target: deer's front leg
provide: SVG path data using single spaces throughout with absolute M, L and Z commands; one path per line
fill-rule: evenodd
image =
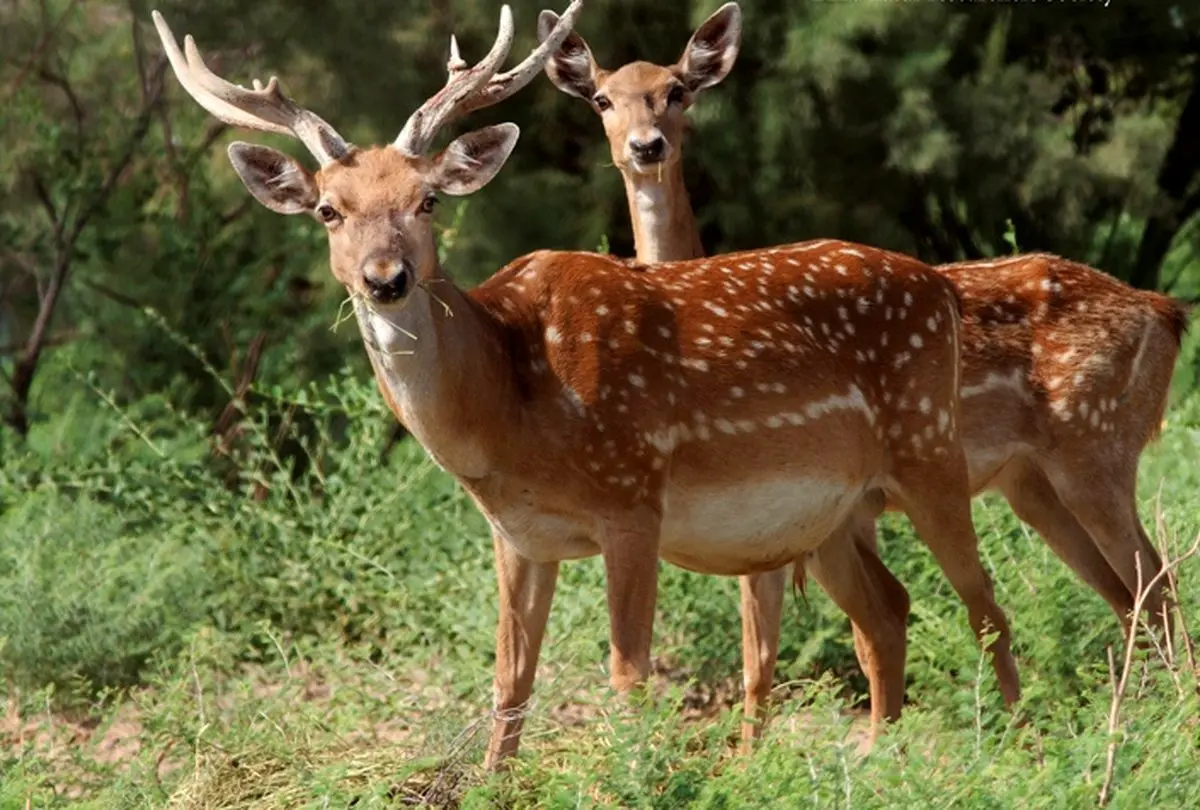
M 657 589 L 658 557 L 657 535 L 649 532 L 623 530 L 608 533 L 602 548 L 606 571 L 607 598 L 610 616 L 610 679 L 612 687 L 624 695 L 647 680 L 650 670 L 650 654 Z
M 558 563 L 536 563 L 522 556 L 495 532 L 493 540 L 499 589 L 499 618 L 496 635 L 496 662 L 494 688 L 494 721 L 485 762 L 487 770 L 499 769 L 504 759 L 516 753 L 527 703 L 531 695 L 540 649 L 557 581 Z

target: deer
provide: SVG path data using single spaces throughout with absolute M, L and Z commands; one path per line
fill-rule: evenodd
M 960 262 L 934 268 L 955 284 L 963 303 L 962 435 L 972 494 L 998 489 L 1020 519 L 1037 531 L 1060 559 L 1107 602 L 1128 634 L 1138 584 L 1150 581 L 1163 565 L 1137 516 L 1136 481 L 1138 462 L 1145 447 L 1159 434 L 1172 372 L 1188 320 L 1187 306 L 1162 294 L 1137 290 L 1092 267 L 1043 252 L 998 259 Z M 557 89 L 586 101 L 601 118 L 614 163 L 625 179 L 637 260 L 647 262 L 693 259 L 705 255 L 683 176 L 682 156 L 687 127 L 686 113 L 702 91 L 722 81 L 733 68 L 740 46 L 742 15 L 736 2 L 722 5 L 694 31 L 677 63 L 669 66 L 635 60 L 613 71 L 600 68 L 584 38 L 573 29 L 544 68 Z M 784 592 L 790 575 L 787 567 L 742 577 L 744 704 L 743 742 L 747 746 L 762 730 L 759 717 L 772 689 Z M 844 528 L 876 566 L 876 515 L 860 511 Z M 1145 603 L 1150 622 L 1160 631 L 1171 632 L 1162 585 L 1153 588 Z M 548 9 L 539 15 L 539 37 L 545 38 L 559 18 Z M 806 571 L 795 565 L 794 582 L 802 588 Z M 854 627 L 856 651 L 862 665 L 865 651 Z
M 380 395 L 434 462 L 454 478 L 490 525 L 499 593 L 492 719 L 484 766 L 499 771 L 518 749 L 561 562 L 597 556 L 603 559 L 609 626 L 609 684 L 622 697 L 641 690 L 649 678 L 659 561 L 710 575 L 740 576 L 804 560 L 861 629 L 872 699 L 870 742 L 902 706 L 908 596 L 886 569 L 861 556 L 839 527 L 857 511 L 891 500 L 909 517 L 965 605 L 973 632 L 986 647 L 1007 705 L 1021 699 L 1008 622 L 978 555 L 959 427 L 960 301 L 952 283 L 913 257 L 844 241 L 823 239 L 690 261 L 648 264 L 597 253 L 541 250 L 517 258 L 470 291 L 458 287 L 439 262 L 431 219 L 438 197 L 474 194 L 495 177 L 515 147 L 520 129 L 507 122 L 467 132 L 433 153 L 435 134 L 465 113 L 498 103 L 525 85 L 566 38 L 583 3 L 575 0 L 533 54 L 511 71 L 497 75 L 513 41 L 512 12 L 503 5 L 496 42 L 480 62 L 468 68 L 452 38 L 446 83 L 410 116 L 393 142 L 364 149 L 350 145 L 327 123 L 283 94 L 276 76 L 247 90 L 212 73 L 190 36 L 182 50 L 160 13 L 152 15 L 174 74 L 190 96 L 218 119 L 246 129 L 291 134 L 320 164 L 315 172 L 279 150 L 235 140 L 227 149 L 232 166 L 252 197 L 274 213 L 311 216 L 327 230 L 331 272 L 349 296 Z

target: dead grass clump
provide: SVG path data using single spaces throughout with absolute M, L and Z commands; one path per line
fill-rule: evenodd
M 234 753 L 213 746 L 197 752 L 192 775 L 185 778 L 171 796 L 168 806 L 174 810 L 275 810 L 312 806 L 313 799 L 322 795 L 353 796 L 371 793 L 385 796 L 398 804 L 445 808 L 457 808 L 465 791 L 479 776 L 458 757 L 415 758 L 412 748 L 390 745 L 323 745 L 318 747 L 296 747 L 280 753 L 265 747 L 247 748 Z

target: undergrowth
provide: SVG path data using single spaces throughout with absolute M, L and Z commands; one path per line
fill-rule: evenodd
M 298 392 L 260 391 L 244 405 L 241 426 L 216 455 L 205 424 L 159 400 L 119 404 L 78 376 L 80 405 L 0 463 L 0 690 L 7 707 L 0 731 L 0 810 L 60 807 L 283 808 L 433 806 L 458 807 L 1094 807 L 1112 755 L 1112 807 L 1186 807 L 1200 789 L 1197 676 L 1185 649 L 1138 651 L 1112 733 L 1114 681 L 1124 659 L 1117 620 L 996 497 L 977 498 L 973 509 L 984 559 L 1012 623 L 1025 694 L 1017 713 L 1005 710 L 960 604 L 903 517 L 887 516 L 880 525 L 884 558 L 912 594 L 906 714 L 866 758 L 857 755 L 867 708 L 847 622 L 816 587 L 788 599 L 777 679 L 777 712 L 752 756 L 735 754 L 740 694 L 740 632 L 736 579 L 697 576 L 664 565 L 655 635 L 656 688 L 634 708 L 614 699 L 606 686 L 607 626 L 602 569 L 597 559 L 564 565 L 521 755 L 509 775 L 488 777 L 480 769 L 488 719 L 496 610 L 490 543 L 485 523 L 458 488 L 410 441 L 379 458 L 390 423 L 371 382 L 345 377 Z M 1177 558 L 1200 532 L 1200 396 L 1173 406 L 1163 436 L 1144 456 L 1140 491 L 1144 522 L 1162 547 Z M 1198 564 L 1187 560 L 1177 573 L 1183 615 L 1200 623 Z

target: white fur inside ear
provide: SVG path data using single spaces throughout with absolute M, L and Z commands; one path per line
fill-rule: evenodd
M 740 50 L 741 32 L 741 9 L 732 2 L 722 7 L 700 26 L 689 41 L 680 63 L 685 84 L 694 92 L 717 84 L 730 72 Z
M 467 144 L 460 140 L 456 140 L 449 144 L 446 150 L 445 160 L 452 163 L 455 169 L 472 173 L 482 168 L 483 163 L 472 154 Z
M 258 201 L 271 210 L 284 214 L 298 214 L 310 211 L 315 204 L 319 192 L 313 177 L 292 158 L 274 149 L 235 141 L 228 149 L 228 154 L 234 169 L 248 190 Z
M 582 77 L 590 77 L 592 65 L 592 61 L 586 49 L 577 49 L 571 52 L 562 54 L 558 60 L 559 64 L 564 66 L 572 75 L 576 75 Z
M 564 92 L 590 101 L 595 92 L 594 77 L 596 67 L 594 59 L 585 41 L 579 35 L 572 32 L 556 52 L 552 54 L 545 64 L 545 71 L 553 83 Z
M 291 189 L 302 190 L 306 185 L 306 179 L 296 165 L 292 164 L 284 164 L 278 174 L 266 180 L 267 185 L 278 190 Z
M 502 167 L 514 149 L 519 136 L 519 129 L 515 124 L 507 123 L 483 128 L 463 135 L 451 142 L 435 160 L 426 178 L 432 188 L 439 192 L 453 196 L 461 196 L 475 192 L 490 182 Z

